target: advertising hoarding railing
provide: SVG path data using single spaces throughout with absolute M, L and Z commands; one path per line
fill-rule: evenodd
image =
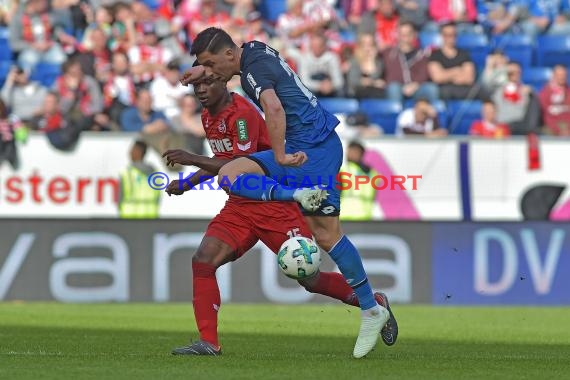
M 570 149 L 570 140 L 540 138 L 540 167 L 529 170 L 526 138 L 513 138 L 506 140 L 460 139 L 402 139 L 385 137 L 365 141 L 367 152 L 365 156 L 366 163 L 378 173 L 378 189 L 375 194 L 372 219 L 388 221 L 477 221 L 570 220 L 570 172 L 567 168 L 567 153 Z M 32 134 L 26 144 L 19 146 L 22 165 L 16 170 L 3 166 L 0 175 L 0 218 L 117 218 L 121 172 L 129 165 L 128 152 L 136 136 L 129 134 L 107 134 L 101 135 L 85 133 L 74 152 L 60 152 L 52 149 L 44 135 Z M 203 191 L 190 191 L 181 196 L 169 197 L 162 191 L 159 214 L 161 218 L 213 218 L 223 206 L 227 196 L 223 190 L 213 190 L 206 186 Z M 168 170 L 158 152 L 148 151 L 148 162 L 158 172 L 163 172 L 172 178 L 178 177 L 179 170 Z M 416 180 L 407 179 L 404 188 L 394 185 L 394 178 L 420 176 Z M 187 167 L 184 172 L 195 172 L 197 168 Z M 385 186 L 383 177 L 392 182 L 390 186 Z

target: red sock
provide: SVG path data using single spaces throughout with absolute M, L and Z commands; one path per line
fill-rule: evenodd
M 305 288 L 310 292 L 325 295 L 339 300 L 343 302 L 354 306 L 358 306 L 358 299 L 354 296 L 353 289 L 349 286 L 344 278 L 340 273 L 332 272 L 320 272 L 317 282 Z
M 194 312 L 197 325 L 200 334 L 201 340 L 205 341 L 219 347 L 217 330 L 218 318 L 218 311 L 221 305 L 221 299 L 217 281 L 215 276 L 216 268 L 212 265 L 196 262 L 192 262 L 193 282 L 193 300 Z

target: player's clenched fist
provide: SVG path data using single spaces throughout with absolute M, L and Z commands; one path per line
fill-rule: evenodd
M 180 81 L 182 85 L 187 86 L 190 84 L 193 84 L 204 77 L 205 75 L 205 70 L 203 66 L 199 65 L 191 68 L 185 72 L 183 74 Z
M 162 157 L 167 159 L 166 166 L 173 166 L 176 164 L 185 165 L 189 166 L 194 164 L 194 158 L 196 155 L 185 151 L 180 149 L 173 150 L 169 150 L 163 153 Z

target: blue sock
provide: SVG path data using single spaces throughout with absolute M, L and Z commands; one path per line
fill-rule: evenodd
M 258 174 L 244 174 L 237 177 L 235 181 L 230 188 L 230 193 L 236 195 L 255 200 L 270 201 L 294 201 L 293 195 L 296 189 L 282 185 L 273 179 L 264 175 Z
M 337 265 L 347 282 L 353 289 L 358 299 L 361 310 L 367 310 L 378 305 L 375 299 L 365 271 L 363 265 L 362 261 L 356 248 L 345 235 L 338 242 L 329 253 L 330 256 Z

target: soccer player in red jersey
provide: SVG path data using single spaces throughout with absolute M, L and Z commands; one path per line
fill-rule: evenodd
M 225 206 L 209 225 L 200 246 L 192 259 L 194 313 L 201 340 L 173 350 L 174 355 L 221 355 L 217 328 L 220 294 L 215 275 L 217 268 L 242 256 L 260 240 L 276 253 L 284 241 L 293 236 L 313 237 L 297 204 L 292 202 L 265 202 L 248 199 L 230 194 Z M 209 77 L 194 83 L 194 91 L 203 106 L 202 121 L 208 140 L 214 154 L 212 158 L 193 154 L 182 150 L 170 150 L 164 153 L 168 165 L 176 164 L 200 167 L 198 171 L 187 181 L 174 180 L 165 191 L 169 194 L 180 195 L 202 182 L 217 175 L 220 168 L 230 160 L 258 151 L 270 149 L 269 137 L 263 118 L 254 106 L 240 95 L 229 93 L 225 83 Z M 358 299 L 340 273 L 320 272 L 315 276 L 299 282 L 309 292 L 323 294 L 358 307 Z M 375 297 L 382 297 L 383 293 L 377 293 Z

